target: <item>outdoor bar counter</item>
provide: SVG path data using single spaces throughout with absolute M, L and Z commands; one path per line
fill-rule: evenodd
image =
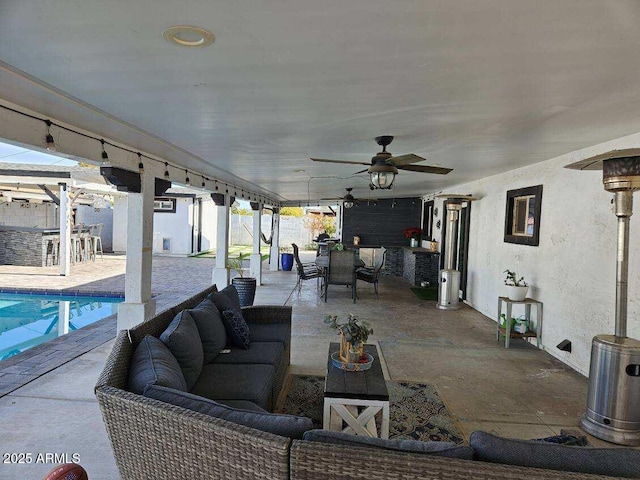
M 33 266 L 40 267 L 47 266 L 47 260 L 51 264 L 52 255 L 47 256 L 47 251 L 52 249 L 51 240 L 55 239 L 59 239 L 59 229 L 34 228 L 17 226 L 8 226 L 0 225 L 0 264 L 5 265 Z
M 406 246 L 385 246 L 387 250 L 385 264 L 382 273 L 394 276 L 401 276 L 413 286 L 419 286 L 421 282 L 426 281 L 433 285 L 437 285 L 438 283 L 440 256 L 439 252 L 434 252 L 428 249 L 419 247 L 414 248 Z M 381 247 L 380 245 L 364 244 L 361 243 L 356 245 L 344 243 L 345 247 L 357 249 L 376 249 Z

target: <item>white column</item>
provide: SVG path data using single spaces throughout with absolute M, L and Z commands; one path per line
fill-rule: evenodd
M 250 259 L 250 276 L 256 278 L 256 285 L 262 285 L 262 260 L 260 251 L 261 241 L 260 231 L 261 221 L 261 213 L 262 209 L 259 208 L 253 212 L 253 250 Z
M 273 219 L 273 225 L 272 240 L 270 254 L 270 271 L 279 271 L 279 223 L 280 219 L 279 210 L 280 209 L 274 208 Z
M 125 284 L 125 301 L 118 306 L 117 326 L 118 330 L 130 328 L 152 317 L 155 313 L 156 302 L 151 296 L 152 250 L 153 228 L 153 211 L 155 184 L 155 177 L 150 173 L 142 172 L 141 177 L 141 193 L 127 193 L 127 238 Z
M 60 202 L 59 207 L 59 226 L 60 234 L 59 257 L 60 275 L 67 276 L 70 274 L 70 264 L 71 230 L 70 222 L 71 218 L 70 211 L 69 186 L 64 183 L 59 183 L 59 198 Z
M 229 240 L 229 215 L 230 209 L 229 207 L 230 199 L 229 195 L 225 195 L 224 201 L 224 205 L 217 205 L 217 221 L 216 244 L 216 255 L 215 266 L 213 274 L 213 282 L 217 287 L 219 291 L 229 285 L 229 270 L 227 267 L 227 263 Z
M 58 322 L 58 336 L 66 335 L 69 331 L 70 307 L 70 301 L 59 301 Z

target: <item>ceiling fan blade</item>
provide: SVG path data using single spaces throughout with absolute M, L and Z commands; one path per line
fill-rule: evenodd
M 440 174 L 445 175 L 451 172 L 453 169 L 449 168 L 432 166 L 412 165 L 395 165 L 399 169 L 418 172 L 434 174 Z
M 407 154 L 405 155 L 393 156 L 386 160 L 387 163 L 393 163 L 397 167 L 401 165 L 405 165 L 418 162 L 425 161 L 426 159 L 417 155 L 413 154 Z
M 365 165 L 370 165 L 370 163 L 342 160 L 324 159 L 314 158 L 309 158 L 313 161 L 317 162 L 336 163 L 350 164 Z
M 353 173 L 355 174 L 352 175 L 355 175 L 363 173 L 368 171 L 369 170 L 368 168 L 363 170 Z
M 330 197 L 328 198 L 322 198 L 319 200 L 343 200 L 343 197 Z

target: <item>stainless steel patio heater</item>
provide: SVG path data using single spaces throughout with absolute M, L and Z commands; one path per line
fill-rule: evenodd
M 629 248 L 629 225 L 633 204 L 633 192 L 640 189 L 640 149 L 626 149 L 614 151 L 571 164 L 567 168 L 584 170 L 602 169 L 604 186 L 606 190 L 614 193 L 614 212 L 618 219 L 616 289 L 615 335 L 596 335 L 592 342 L 591 360 L 587 401 L 587 409 L 581 421 L 582 428 L 597 438 L 624 445 L 640 445 L 640 341 L 627 337 L 628 262 Z
M 464 202 L 475 200 L 475 198 L 469 195 L 441 194 L 436 197 L 446 199 L 447 225 L 447 234 L 445 250 L 444 267 L 439 273 L 439 284 L 437 308 L 445 310 L 456 310 L 460 308 L 459 303 L 460 272 L 454 268 L 453 262 L 455 245 L 458 234 L 457 228 L 460 211 Z

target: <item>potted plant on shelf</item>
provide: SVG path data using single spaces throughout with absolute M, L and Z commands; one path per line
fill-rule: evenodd
M 331 328 L 336 329 L 341 336 L 340 353 L 340 360 L 347 363 L 356 363 L 360 362 L 364 355 L 364 344 L 367 340 L 369 335 L 373 334 L 373 330 L 367 321 L 357 319 L 355 315 L 349 313 L 347 322 L 343 323 L 338 323 L 338 316 L 327 315 L 324 320 L 324 323 L 328 324 Z
M 523 277 L 518 278 L 516 272 L 509 270 L 505 270 L 504 272 L 506 275 L 504 282 L 507 288 L 507 295 L 510 300 L 517 301 L 523 301 L 526 297 L 529 289 L 529 285 L 525 282 Z
M 404 234 L 405 238 L 410 239 L 410 246 L 414 248 L 418 246 L 418 244 L 422 230 L 418 227 L 409 227 L 404 230 Z

